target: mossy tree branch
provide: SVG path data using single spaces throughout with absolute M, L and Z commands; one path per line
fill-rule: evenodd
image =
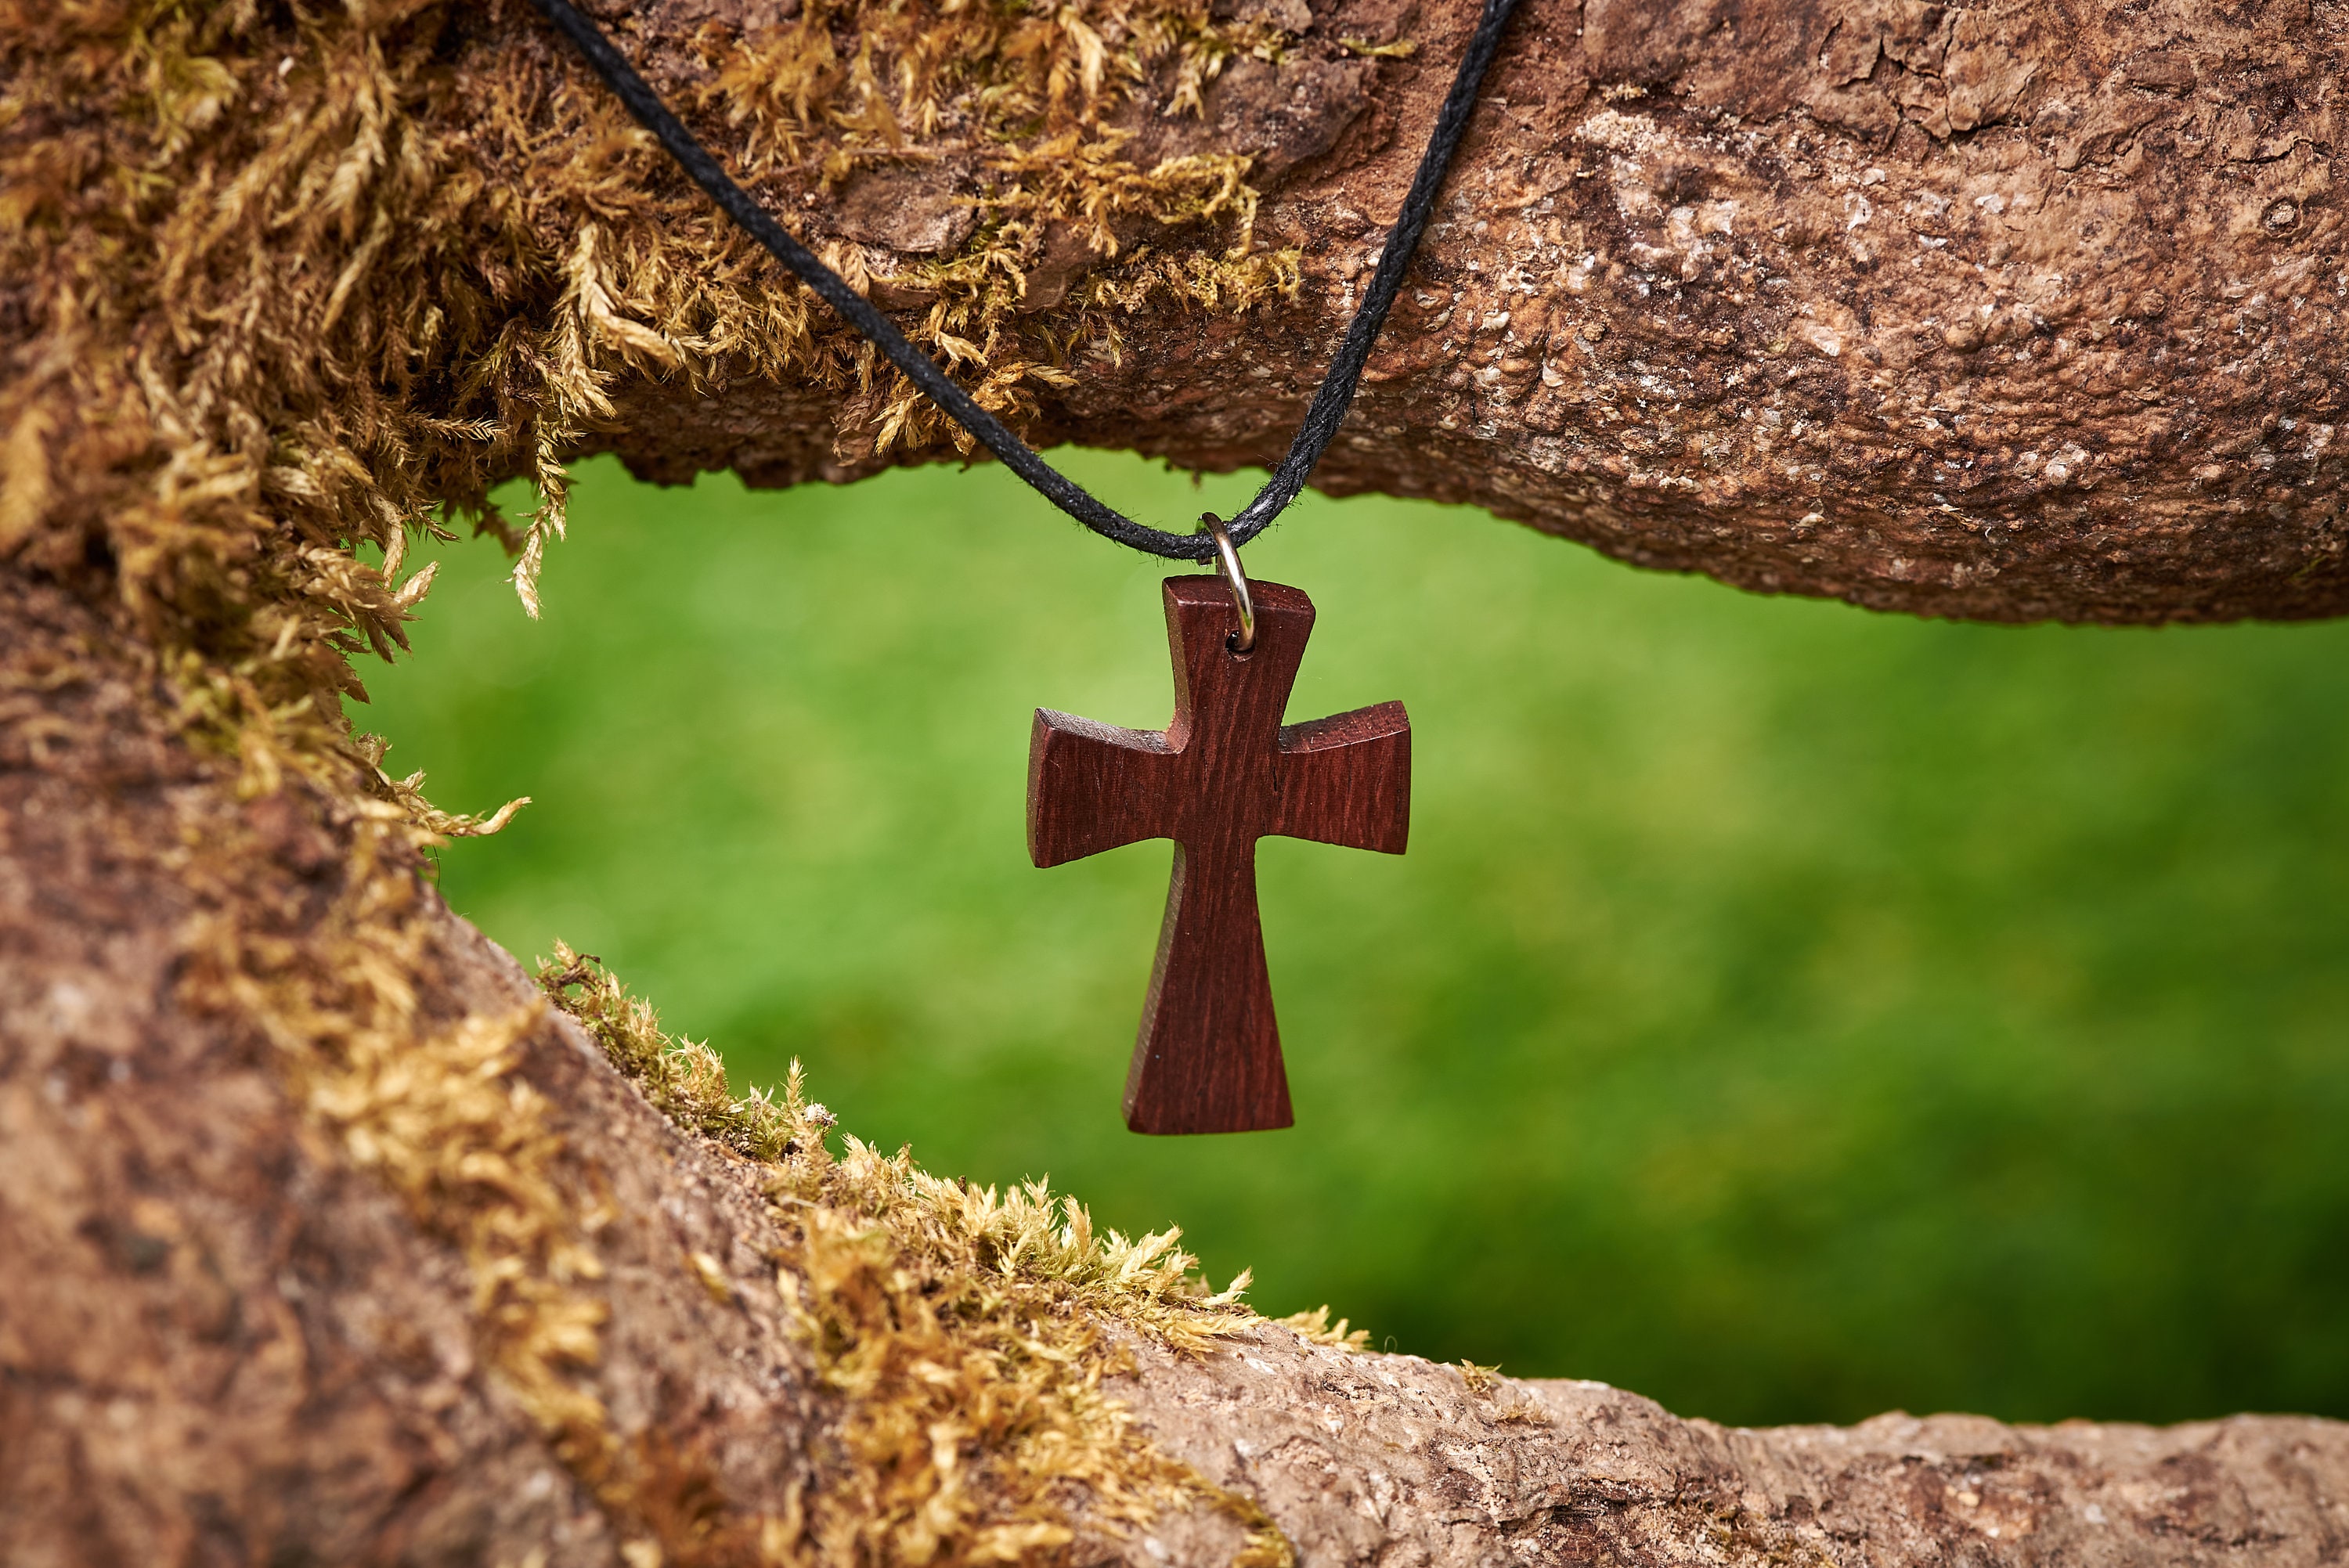
M 1320 484 L 1471 502 L 1640 562 L 1922 614 L 2136 622 L 2337 614 L 2349 601 L 2340 428 L 2349 402 L 2349 264 L 2337 180 L 2349 67 L 2349 11 L 2332 0 L 1977 10 L 1901 0 L 1528 0 L 1406 299 Z M 1457 0 L 1324 0 L 1276 66 L 1243 57 L 1206 89 L 1204 120 L 1166 119 L 1171 90 L 1143 83 L 1125 116 L 1146 144 L 1243 153 L 1261 191 L 1252 244 L 1296 252 L 1297 289 L 1236 315 L 1182 303 L 1120 317 L 1021 316 L 1065 338 L 1068 383 L 1038 389 L 1032 433 L 1223 468 L 1279 454 L 1373 259 L 1474 10 Z M 688 397 L 657 377 L 623 388 L 602 441 L 657 479 L 728 466 L 771 483 L 861 473 L 875 463 L 868 408 L 757 380 Z M 874 160 L 847 201 L 775 172 L 768 194 L 809 232 L 853 246 L 875 279 L 922 271 L 911 219 L 868 224 L 857 191 L 920 189 L 939 203 L 984 199 L 985 165 Z M 627 30 L 675 98 L 692 94 L 678 19 L 656 7 Z M 1030 274 L 1029 308 L 1084 294 L 1084 254 L 1058 244 Z M 1160 253 L 1212 257 L 1226 236 L 1172 230 L 1145 236 Z M 740 135 L 715 114 L 700 121 L 713 146 L 739 147 Z M 1418 46 L 1407 60 L 1364 52 L 1400 36 Z

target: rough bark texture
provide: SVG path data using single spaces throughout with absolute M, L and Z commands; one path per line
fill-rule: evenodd
M 2022 1429 L 1971 1416 L 1882 1416 L 1857 1427 L 1733 1429 L 1673 1417 L 1653 1402 L 1598 1383 L 1477 1377 L 1408 1357 L 1347 1354 L 1268 1326 L 1226 1354 L 1193 1365 L 1147 1354 L 1127 1394 L 1161 1445 L 1262 1501 L 1314 1563 L 1377 1564 L 1628 1563 L 2323 1564 L 2349 1550 L 2349 1426 L 2309 1418 L 2247 1418 L 2168 1429 L 2079 1423 Z M 1204 1560 L 1189 1535 L 1160 1534 L 1174 1561 Z
M 574 1286 L 604 1321 L 602 1354 L 566 1373 L 609 1411 L 619 1481 L 590 1489 L 579 1460 L 484 1354 L 481 1282 L 458 1244 L 321 1126 L 327 1089 L 297 1095 L 275 1045 L 244 1018 L 191 1006 L 185 974 L 222 914 L 189 865 L 216 849 L 240 863 L 237 897 L 286 943 L 316 939 L 347 879 L 353 825 L 298 789 L 237 804 L 222 763 L 187 749 L 152 679 L 104 647 L 101 622 L 64 596 L 0 573 L 0 651 L 9 720 L 0 762 L 0 1561 L 15 1564 L 141 1563 L 796 1562 L 801 1488 L 820 1478 L 843 1406 L 819 1387 L 774 1270 L 804 1266 L 747 1161 L 672 1128 L 566 1017 L 546 1013 L 517 1037 L 507 1077 L 534 1093 L 559 1149 L 551 1178 L 600 1260 Z M 2080 1425 L 2023 1430 L 1972 1418 L 1881 1418 L 1856 1429 L 1724 1430 L 1597 1384 L 1479 1378 L 1410 1357 L 1349 1354 L 1265 1323 L 1201 1359 L 1127 1334 L 1133 1370 L 1108 1385 L 1138 1416 L 1137 1436 L 1263 1509 L 1307 1564 L 1661 1563 L 2333 1563 L 2349 1553 L 2349 1425 L 2260 1417 L 2165 1430 Z M 418 906 L 427 1020 L 512 1013 L 536 995 L 515 964 L 425 893 Z M 1096 1522 L 1040 1561 L 1223 1563 L 1245 1542 L 1229 1509 L 1192 1508 L 1123 1533 Z
M 2133 622 L 2334 615 L 2349 603 L 2340 427 L 2349 384 L 2349 268 L 2338 189 L 2349 13 L 2337 0 L 2174 0 L 1960 8 L 1904 0 L 1526 0 L 1441 213 L 1320 487 L 1466 500 L 1640 563 L 1928 615 Z M 1123 352 L 1080 354 L 1076 387 L 1048 397 L 1035 438 L 1143 449 L 1209 468 L 1278 457 L 1375 259 L 1474 10 L 1461 0 L 1314 0 L 1311 30 L 1279 68 L 1244 59 L 1210 89 L 1202 123 L 1134 116 L 1170 152 L 1207 146 L 1255 154 L 1262 241 L 1302 248 L 1300 292 L 1243 318 L 1171 311 L 1125 327 Z M 769 382 L 683 395 L 652 383 L 626 392 L 614 445 L 637 472 L 664 480 L 727 466 L 770 483 L 864 472 L 871 437 L 825 396 Z M 760 190 L 813 236 L 862 241 L 883 278 L 934 241 L 774 176 Z M 703 74 L 680 40 L 730 0 L 671 0 L 606 16 L 680 102 Z M 1354 58 L 1341 39 L 1417 41 L 1410 60 Z M 1034 298 L 1057 298 L 1069 278 L 1051 267 L 1029 281 Z M 699 129 L 720 150 L 730 131 L 713 115 Z

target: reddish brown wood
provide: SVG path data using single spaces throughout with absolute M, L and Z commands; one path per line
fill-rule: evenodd
M 1175 687 L 1174 714 L 1164 732 L 1133 731 L 1040 708 L 1032 728 L 1028 819 L 1031 859 L 1043 868 L 1148 838 L 1173 838 L 1176 846 L 1165 914 L 1125 1091 L 1125 1119 L 1137 1133 L 1201 1133 L 1286 1128 L 1294 1122 L 1268 983 L 1255 886 L 1255 841 L 1271 833 L 1400 855 L 1406 848 L 1411 738 L 1404 706 L 1393 701 L 1288 727 L 1279 723 L 1315 618 L 1311 603 L 1300 590 L 1266 582 L 1253 584 L 1257 641 L 1245 655 L 1229 651 L 1237 616 L 1222 580 L 1205 575 L 1166 579 L 1164 588 Z

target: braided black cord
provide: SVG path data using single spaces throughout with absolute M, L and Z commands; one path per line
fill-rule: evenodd
M 1164 559 L 1206 562 L 1216 551 L 1212 538 L 1199 533 L 1177 534 L 1139 523 L 1102 503 L 1050 465 L 952 380 L 887 318 L 778 223 L 702 147 L 591 19 L 566 0 L 532 1 L 578 49 L 634 116 L 724 211 L 885 354 L 900 371 L 1025 482 L 1091 530 L 1115 542 Z M 1228 531 L 1236 546 L 1256 538 L 1295 499 L 1341 424 L 1370 353 L 1397 294 L 1475 107 L 1475 96 L 1516 0 L 1485 0 L 1484 9 L 1370 287 L 1288 453 L 1266 486 L 1232 521 Z

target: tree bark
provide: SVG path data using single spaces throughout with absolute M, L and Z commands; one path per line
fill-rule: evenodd
M 9 705 L 0 778 L 0 1558 L 12 1564 L 286 1563 L 594 1563 L 922 1561 L 886 1541 L 858 1554 L 809 1532 L 865 1392 L 822 1378 L 798 1304 L 833 1266 L 776 1201 L 772 1167 L 678 1130 L 494 947 L 419 884 L 412 858 L 374 884 L 351 869 L 369 853 L 367 820 L 298 783 L 238 803 L 233 765 L 180 739 L 168 691 L 70 597 L 0 573 L 0 667 Z M 2181 1427 L 2007 1428 L 1975 1417 L 1883 1417 L 1854 1429 L 1725 1430 L 1595 1383 L 1527 1382 L 1319 1344 L 1259 1319 L 1186 1355 L 1111 1313 L 1099 1325 L 1123 1349 L 1103 1388 L 1133 1413 L 1120 1440 L 1189 1468 L 1221 1502 L 1167 1501 L 1145 1522 L 1123 1524 L 1071 1494 L 1074 1537 L 1034 1536 L 1020 1560 L 1152 1563 L 1279 1563 L 1423 1564 L 1614 1561 L 1664 1564 L 2330 1563 L 2349 1545 L 2349 1425 L 2278 1416 Z M 363 966 L 386 950 L 353 945 L 348 893 L 374 886 L 366 928 L 408 931 L 413 1027 L 371 1078 L 357 1032 L 326 1053 L 275 1031 L 285 1009 L 230 982 L 279 987 L 305 948 Z M 436 1081 L 433 1048 L 482 1020 L 510 1020 L 499 1049 Z M 466 1228 L 470 1184 L 495 1191 L 502 1240 Z M 534 1213 L 561 1246 L 513 1243 Z
M 1195 1364 L 1153 1356 L 1126 1393 L 1157 1442 L 1257 1497 L 1299 1545 L 1303 1563 L 1382 1564 L 1814 1563 L 1834 1564 L 2323 1563 L 2349 1538 L 2349 1426 L 2309 1418 L 2247 1417 L 2167 1429 L 2072 1421 L 2054 1428 L 2013 1428 L 1980 1417 L 1883 1415 L 1855 1428 L 1732 1429 L 1673 1417 L 1653 1402 L 1599 1383 L 1478 1376 L 1408 1357 L 1347 1354 L 1269 1325 L 1228 1352 Z M 1180 1520 L 1158 1538 L 1184 1540 L 1173 1561 L 1209 1561 Z
M 2080 7 L 2044 0 L 1971 9 L 1905 0 L 1526 0 L 1404 297 L 1318 485 L 1469 502 L 1636 562 L 1916 614 L 2126 622 L 2335 615 L 2345 606 L 2341 426 L 2349 374 L 2349 273 L 2338 188 L 2349 13 L 2337 0 Z M 1297 295 L 1237 317 L 1191 310 L 1150 313 L 1071 360 L 1076 385 L 1044 397 L 1033 439 L 1136 449 L 1216 469 L 1278 457 L 1374 263 L 1475 11 L 1464 0 L 1328 0 L 1278 69 L 1245 60 L 1207 92 L 1204 120 L 1168 119 L 1146 99 L 1133 117 L 1169 150 L 1243 150 L 1266 194 L 1256 234 L 1302 253 Z M 763 381 L 698 392 L 639 382 L 605 440 L 640 474 L 668 480 L 730 466 L 760 483 L 854 475 L 872 467 L 870 407 Z M 851 246 L 884 279 L 919 258 L 831 194 L 779 172 L 756 183 L 812 240 Z M 675 102 L 709 74 L 686 51 L 683 1 L 607 16 Z M 1398 36 L 1420 46 L 1408 60 L 1354 58 L 1341 41 Z M 698 129 L 723 154 L 742 134 L 710 114 Z M 1215 234 L 1151 233 L 1151 243 L 1212 251 Z M 1058 266 L 1028 282 L 1044 294 L 1070 285 Z M 977 196 L 982 174 L 968 163 L 954 194 Z

